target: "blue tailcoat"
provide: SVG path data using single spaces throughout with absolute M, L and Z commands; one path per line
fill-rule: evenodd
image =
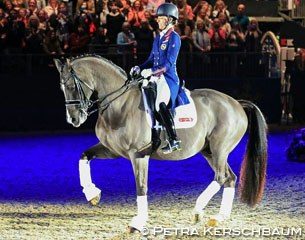
M 140 65 L 140 70 L 151 68 L 154 76 L 158 76 L 163 74 L 168 85 L 170 89 L 171 96 L 172 108 L 176 106 L 176 101 L 180 86 L 179 78 L 177 74 L 176 67 L 176 63 L 178 56 L 181 44 L 181 40 L 179 35 L 171 28 L 160 38 L 160 34 L 157 35 L 154 40 L 152 50 L 149 57 L 144 64 Z M 188 99 L 185 100 L 188 102 Z

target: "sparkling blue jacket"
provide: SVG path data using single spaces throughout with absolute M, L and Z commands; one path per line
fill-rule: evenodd
M 178 56 L 181 44 L 181 40 L 179 35 L 171 28 L 160 38 L 160 34 L 157 35 L 154 40 L 152 50 L 149 57 L 144 64 L 140 65 L 140 70 L 151 68 L 154 76 L 158 76 L 163 74 L 169 86 L 171 94 L 172 108 L 177 105 L 176 101 L 180 86 L 180 81 L 176 69 L 176 63 Z M 188 98 L 184 101 L 188 102 Z

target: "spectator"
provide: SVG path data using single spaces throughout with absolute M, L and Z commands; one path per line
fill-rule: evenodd
M 196 26 L 193 32 L 192 33 L 192 37 L 194 48 L 194 52 L 199 53 L 200 55 L 211 50 L 211 45 L 209 35 L 207 29 L 208 29 L 204 23 L 200 18 L 196 23 Z
M 237 8 L 237 12 L 236 16 L 232 18 L 231 22 L 231 26 L 232 26 L 237 23 L 239 24 L 244 34 L 249 24 L 249 20 L 248 16 L 245 15 L 245 5 L 243 4 L 239 4 Z
M 124 17 L 119 8 L 115 2 L 111 2 L 113 3 L 110 3 L 110 11 L 108 15 L 106 17 L 106 26 L 107 30 L 106 37 L 106 43 L 111 44 L 116 44 L 116 41 L 118 33 L 121 32 L 122 24 L 123 24 L 125 20 Z
M 105 36 L 106 29 L 104 27 L 100 26 L 92 37 L 91 40 L 91 44 L 94 45 L 98 45 L 102 47 L 106 47 L 102 45 L 105 45 L 106 34 Z
M 226 35 L 225 30 L 221 28 L 221 23 L 219 19 L 218 18 L 214 18 L 212 25 L 212 26 L 208 31 L 211 43 L 211 50 L 214 52 L 219 52 L 224 51 L 226 43 Z
M 104 28 L 106 25 L 106 17 L 108 13 L 109 15 L 108 0 L 100 0 L 97 5 L 97 14 L 99 14 L 100 26 L 102 26 Z
M 43 44 L 43 49 L 45 53 L 49 55 L 64 54 L 63 50 L 61 49 L 60 42 L 56 34 L 56 31 L 52 30 L 48 30 L 44 39 Z
M 211 14 L 211 8 L 210 4 L 207 1 L 201 0 L 200 1 L 199 0 L 193 9 L 193 12 L 195 16 L 199 16 L 198 15 L 200 11 L 204 12 L 204 15 L 208 17 L 206 18 L 209 18 Z
M 8 21 L 5 17 L 5 13 L 3 9 L 0 8 L 0 53 L 4 53 L 5 49 L 7 49 L 8 33 L 9 29 L 9 25 Z
M 44 33 L 45 33 L 47 29 L 48 23 L 47 24 L 48 17 L 47 13 L 43 10 L 39 10 L 38 12 L 39 24 L 39 29 L 44 31 Z
M 9 0 L 5 0 L 4 3 L 5 8 L 4 9 L 5 13 L 5 17 L 9 17 L 11 11 L 14 9 L 13 6 L 12 2 Z
M 28 3 L 28 9 L 27 18 L 29 18 L 33 15 L 36 15 L 37 17 L 38 13 L 37 2 L 36 0 L 29 0 Z
M 73 53 L 87 53 L 88 51 L 88 45 L 90 42 L 90 37 L 88 33 L 83 25 L 79 25 L 76 31 L 71 33 L 70 40 L 70 52 Z
M 57 15 L 58 13 L 58 1 L 56 0 L 49 0 L 48 4 L 47 5 L 44 9 L 48 16 L 49 17 L 53 14 Z
M 19 9 L 24 8 L 24 10 L 27 6 L 26 2 L 24 1 L 26 0 L 12 0 L 11 2 L 13 6 L 13 8 L 17 11 L 19 11 Z
M 219 0 L 217 0 L 215 4 L 214 9 L 212 12 L 212 18 L 219 18 L 219 14 L 222 13 L 224 13 L 228 20 L 229 18 L 230 20 L 230 13 L 227 9 L 227 7 L 224 2 L 225 1 Z
M 10 54 L 11 53 L 22 53 L 25 41 L 25 35 L 26 31 L 24 22 L 17 19 L 18 18 L 18 14 L 16 10 L 12 9 L 9 16 L 9 24 L 8 37 L 7 41 Z
M 219 19 L 221 23 L 221 29 L 222 27 L 225 31 L 226 33 L 226 37 L 231 31 L 231 29 L 232 29 L 227 17 L 228 16 L 224 13 L 222 11 L 219 15 Z
M 93 16 L 95 13 L 95 7 L 94 0 L 78 0 L 76 6 L 76 14 L 79 15 L 84 14 L 82 13 L 89 14 L 90 14 L 92 18 L 93 17 L 95 16 Z
M 180 13 L 179 15 L 178 24 L 174 27 L 175 31 L 179 34 L 181 41 L 181 46 L 180 50 L 182 53 L 187 52 L 191 52 L 192 50 L 192 31 L 190 27 L 190 26 L 187 25 L 187 21 L 185 18 L 184 14 Z
M 57 36 L 56 35 L 56 31 L 52 30 L 48 30 L 44 39 L 43 43 L 43 47 L 44 53 L 48 55 L 49 56 L 48 61 L 48 65 L 49 67 L 53 67 L 54 66 L 53 61 L 54 55 L 60 55 L 64 54 L 63 50 L 61 49 L 60 42 Z
M 154 14 L 155 11 L 154 6 L 149 0 L 141 0 L 141 4 L 142 4 L 144 10 L 149 12 L 150 14 Z
M 128 21 L 133 29 L 141 27 L 140 26 L 140 22 L 145 19 L 145 11 L 142 5 L 140 0 L 136 0 L 133 4 L 133 5 L 130 9 L 128 13 Z
M 187 4 L 186 0 L 176 0 L 176 4 L 178 8 L 179 14 L 179 15 L 183 15 L 185 20 L 186 20 L 187 25 L 189 25 L 193 30 L 194 22 L 194 14 L 191 6 Z
M 157 23 L 155 19 L 151 13 L 152 12 L 146 11 L 145 10 L 144 16 L 145 14 L 145 19 L 147 20 L 149 25 L 152 29 L 154 33 L 154 37 L 156 36 L 159 31 L 158 23 Z
M 261 50 L 261 41 L 262 33 L 260 29 L 259 28 L 257 20 L 254 17 L 253 20 L 252 18 L 245 34 L 245 47 L 247 52 L 260 52 Z
M 210 26 L 212 22 L 209 18 L 207 9 L 203 8 L 198 12 L 198 13 L 196 17 L 196 22 L 200 20 L 203 21 L 204 25 L 208 27 L 210 27 Z
M 226 45 L 227 51 L 232 52 L 242 52 L 244 49 L 245 36 L 244 35 L 239 25 L 240 24 L 235 23 L 232 27 L 232 29 L 231 31 L 227 37 L 226 41 Z
M 148 4 L 151 5 L 152 5 L 153 9 L 153 13 L 155 13 L 158 7 L 162 4 L 166 2 L 165 0 L 148 0 Z
M 138 43 L 141 43 L 137 45 L 138 61 L 139 62 L 144 62 L 149 56 L 150 51 L 151 53 L 152 44 L 153 46 L 154 36 L 154 32 L 153 28 L 149 25 L 149 23 L 147 19 L 145 19 L 141 21 L 141 23 L 140 27 L 135 33 L 135 37 Z
M 72 30 L 73 26 L 73 22 L 71 18 L 68 14 L 67 7 L 66 9 L 66 5 L 63 1 L 59 6 L 59 12 L 57 18 L 58 24 L 57 29 L 57 33 L 59 40 L 61 44 L 61 48 L 65 51 L 67 51 L 69 46 L 68 42 L 69 40 L 69 36 Z
M 27 13 L 25 9 L 24 8 L 20 8 L 18 11 L 17 21 L 22 21 L 25 25 L 26 29 L 28 24 L 28 19 L 26 17 Z
M 26 43 L 25 52 L 27 53 L 42 54 L 43 52 L 43 47 L 44 31 L 40 29 L 39 28 L 39 20 L 37 16 L 33 15 L 29 18 L 29 19 L 27 35 L 26 36 Z
M 118 33 L 117 37 L 118 53 L 123 54 L 129 53 L 127 54 L 133 53 L 133 49 L 136 48 L 137 44 L 134 33 L 132 32 L 131 31 L 131 26 L 129 22 L 124 22 L 122 25 L 122 31 L 119 33 Z
M 46 6 L 46 0 L 37 0 L 37 9 L 40 10 L 44 9 Z
M 130 5 L 135 1 L 133 0 L 134 1 L 124 0 L 116 0 L 117 5 L 119 8 L 125 19 L 127 19 L 129 11 L 131 6 Z
M 210 52 L 211 48 L 211 47 L 209 35 L 207 31 L 208 28 L 200 18 L 195 24 L 195 28 L 192 33 L 193 44 L 194 48 L 193 53 L 194 59 L 193 64 L 194 68 L 193 75 L 194 73 L 196 77 L 197 76 L 201 77 L 200 74 L 204 64 L 209 63 L 209 55 L 205 53 Z

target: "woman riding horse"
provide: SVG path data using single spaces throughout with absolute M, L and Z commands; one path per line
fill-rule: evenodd
M 140 74 L 146 79 L 149 79 L 149 82 L 157 84 L 157 96 L 154 105 L 162 124 L 166 129 L 167 134 L 169 138 L 167 145 L 162 148 L 164 154 L 167 154 L 177 150 L 181 150 L 180 141 L 177 136 L 173 118 L 168 108 L 174 108 L 180 85 L 176 69 L 176 63 L 181 44 L 181 41 L 179 36 L 173 29 L 178 19 L 178 8 L 173 4 L 169 3 L 165 3 L 160 5 L 156 13 L 158 25 L 161 31 L 154 40 L 152 50 L 149 57 L 144 64 L 132 68 L 130 72 L 130 76 L 134 77 Z M 143 86 L 148 84 L 148 80 L 145 80 Z

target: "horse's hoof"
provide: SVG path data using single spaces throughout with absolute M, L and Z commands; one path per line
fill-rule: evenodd
M 90 200 L 90 204 L 93 206 L 97 206 L 100 201 L 101 197 L 101 193 L 100 192 L 97 196 Z
M 141 232 L 137 229 L 133 227 L 129 226 L 128 227 L 127 233 L 130 234 L 136 234 Z
M 208 220 L 207 225 L 209 227 L 215 227 L 219 226 L 219 221 L 217 219 L 213 218 L 212 218 Z
M 193 214 L 191 219 L 192 223 L 192 224 L 196 224 L 202 221 L 203 216 L 201 214 L 197 213 Z
M 199 211 L 193 211 L 192 213 L 191 220 L 192 224 L 196 224 L 202 221 L 204 216 L 204 212 L 203 211 L 197 212 Z

